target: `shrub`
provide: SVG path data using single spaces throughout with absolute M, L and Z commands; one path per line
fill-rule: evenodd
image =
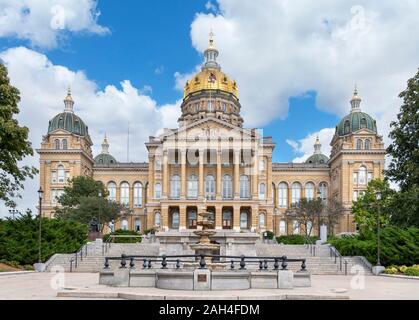
M 419 267 L 411 266 L 413 267 L 407 267 L 404 273 L 405 275 L 412 276 L 419 276 Z
M 134 235 L 137 237 L 130 237 L 126 238 L 120 237 L 122 238 L 117 237 L 112 240 L 112 242 L 117 243 L 137 243 L 141 242 L 142 238 L 140 234 L 135 231 L 130 230 L 126 230 L 118 229 L 120 230 L 116 230 L 112 235 L 122 235 L 122 236 L 126 235 L 130 235 L 130 236 Z M 103 241 L 107 241 L 110 237 L 111 234 L 104 235 L 103 240 Z
M 304 244 L 305 242 L 305 236 L 301 235 L 290 235 L 286 236 L 280 236 L 276 238 L 276 239 L 278 243 L 289 244 Z M 310 237 L 311 240 L 314 244 L 314 242 L 319 239 L 316 237 Z
M 150 233 L 156 233 L 156 229 L 152 228 L 150 229 L 148 229 L 144 230 L 144 234 L 147 235 Z
M 274 233 L 271 231 L 267 231 L 263 232 L 262 231 L 262 236 L 264 236 L 265 232 L 266 232 L 267 239 L 268 239 L 272 240 L 274 237 Z
M 384 273 L 389 274 L 397 274 L 398 272 L 398 271 L 397 267 L 393 266 L 389 267 L 384 270 Z

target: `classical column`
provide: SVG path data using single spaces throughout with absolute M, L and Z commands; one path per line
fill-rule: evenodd
M 181 199 L 185 199 L 186 197 L 186 180 L 187 182 L 186 175 L 186 150 L 181 150 Z
M 266 193 L 267 191 L 266 198 L 267 200 L 268 198 L 268 203 L 272 203 L 272 162 L 272 158 L 273 157 L 269 156 L 267 157 L 266 158 L 266 167 L 267 185 L 265 189 Z
M 240 150 L 234 150 L 234 198 L 239 200 L 240 196 L 239 178 L 240 174 Z
M 215 210 L 215 229 L 222 229 L 222 206 L 216 206 Z
M 168 187 L 169 174 L 168 159 L 167 150 L 165 150 L 163 154 L 163 162 L 162 181 L 162 198 L 166 200 L 169 192 Z
M 148 194 L 148 198 L 150 199 L 154 199 L 154 189 L 155 165 L 155 160 L 153 155 L 149 155 L 149 177 Z
M 259 229 L 259 213 L 258 206 L 252 206 L 251 209 L 251 228 L 250 226 L 251 231 L 255 231 Z M 265 217 L 266 219 L 266 216 Z
M 266 213 L 266 230 L 268 230 L 272 231 L 273 229 L 273 209 L 271 208 L 269 208 Z
M 200 149 L 199 152 L 199 194 L 198 198 L 201 199 L 205 198 L 204 197 L 204 150 Z
M 161 217 L 162 221 L 161 222 L 163 230 L 166 230 L 166 232 L 169 228 L 169 210 L 168 206 L 162 206 L 161 209 Z
M 179 210 L 180 219 L 179 230 L 183 230 L 187 228 L 186 211 L 186 205 L 183 205 L 179 207 L 180 211 Z
M 217 165 L 216 172 L 216 200 L 221 200 L 222 198 L 222 171 L 221 156 L 222 152 L 221 150 L 217 150 L 217 162 L 216 167 Z
M 253 157 L 253 171 L 252 169 L 253 174 L 251 180 L 252 178 L 252 197 L 253 199 L 257 199 L 258 197 L 258 182 L 259 178 L 258 157 L 256 153 L 255 154 Z
M 240 206 L 234 206 L 233 215 L 233 229 L 236 231 L 240 231 Z

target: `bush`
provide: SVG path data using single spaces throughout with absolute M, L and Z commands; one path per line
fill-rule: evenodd
M 15 265 L 31 265 L 38 261 L 38 245 L 39 219 L 32 217 L 30 213 L 26 213 L 13 220 L 8 219 L 4 220 L 0 220 L 0 258 Z M 41 260 L 45 263 L 54 253 L 72 253 L 79 249 L 87 240 L 87 226 L 74 221 L 67 221 L 55 219 L 42 218 L 42 228 L 41 251 L 42 255 Z
M 105 235 L 104 234 L 103 241 L 107 241 L 110 237 L 110 235 L 134 235 L 137 237 L 121 238 L 123 237 L 119 238 L 120 237 L 113 238 L 112 242 L 117 243 L 137 243 L 141 242 L 142 238 L 140 234 L 135 231 L 129 230 L 124 230 L 120 229 L 118 231 L 117 229 L 114 233 Z
M 152 228 L 150 229 L 148 229 L 144 230 L 144 234 L 147 235 L 150 233 L 156 233 L 156 229 Z
M 412 265 L 414 266 L 408 267 L 406 268 L 404 272 L 405 275 L 412 276 L 419 276 L 419 265 Z
M 280 236 L 276 238 L 277 242 L 277 243 L 290 244 L 305 244 L 305 236 L 301 235 L 289 235 L 287 236 Z M 312 236 L 314 237 L 310 237 L 310 238 L 313 243 L 318 240 L 318 237 Z
M 384 270 L 384 273 L 389 274 L 397 274 L 398 272 L 398 270 L 396 266 L 392 266 L 387 268 Z
M 264 233 L 263 231 L 262 234 L 263 238 L 265 233 L 266 232 L 267 239 L 272 240 L 274 237 L 274 233 L 271 231 L 265 231 Z
M 382 264 L 385 266 L 398 265 L 405 265 L 410 266 L 419 262 L 419 228 L 412 227 L 407 229 L 401 229 L 393 226 L 389 226 L 381 230 L 381 246 L 380 244 L 381 252 L 380 259 Z M 339 239 L 339 238 L 330 239 L 329 242 L 338 249 L 341 254 L 345 256 L 364 256 L 373 264 L 375 264 L 377 259 L 377 238 L 375 233 L 364 233 L 363 235 L 353 236 L 345 236 Z

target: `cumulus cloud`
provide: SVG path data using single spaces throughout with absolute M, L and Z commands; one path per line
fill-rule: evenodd
M 285 119 L 288 112 L 288 98 L 312 90 L 317 92 L 317 109 L 342 116 L 348 112 L 354 84 L 358 84 L 360 95 L 364 99 L 361 108 L 377 119 L 378 129 L 388 144 L 389 122 L 395 118 L 400 102 L 397 96 L 406 86 L 407 79 L 414 75 L 419 64 L 419 42 L 413 40 L 411 35 L 419 32 L 419 3 L 415 1 L 388 1 L 368 0 L 359 5 L 357 1 L 344 1 L 320 0 L 313 4 L 311 0 L 290 1 L 265 0 L 251 1 L 217 0 L 219 13 L 198 13 L 191 26 L 192 45 L 201 53 L 207 46 L 209 30 L 214 29 L 216 44 L 220 51 L 219 60 L 224 70 L 237 80 L 244 118 L 248 126 L 263 126 L 275 119 Z
M 68 33 L 78 33 L 80 32 L 98 34 L 105 34 L 109 32 L 109 29 L 98 24 L 97 21 L 100 13 L 96 8 L 97 4 L 97 0 L 45 0 L 41 1 L 37 0 L 25 0 L 21 1 L 11 0 L 2 0 L 0 3 L 0 37 L 15 37 L 21 39 L 28 40 L 31 45 L 44 48 L 53 48 L 57 46 L 60 39 L 64 38 Z
M 310 156 L 314 153 L 314 144 L 318 136 L 322 146 L 321 149 L 322 153 L 327 156 L 330 157 L 331 148 L 330 143 L 335 131 L 335 128 L 324 128 L 317 132 L 311 133 L 304 138 L 297 141 L 290 139 L 285 140 L 292 148 L 294 152 L 299 157 L 294 158 L 291 162 L 299 163 L 304 162 Z
M 46 134 L 49 120 L 64 109 L 63 99 L 66 94 L 67 88 L 70 84 L 75 103 L 74 107 L 76 114 L 80 116 L 89 127 L 89 132 L 94 144 L 93 151 L 95 156 L 102 150 L 100 145 L 106 131 L 110 145 L 110 151 L 118 161 L 125 162 L 127 158 L 127 141 L 128 125 L 130 129 L 130 161 L 147 161 L 148 156 L 144 143 L 150 135 L 157 134 L 158 130 L 165 127 L 175 127 L 177 119 L 180 115 L 180 100 L 175 103 L 161 106 L 146 93 L 150 92 L 150 88 L 146 86 L 141 89 L 135 88 L 128 79 L 117 85 L 110 84 L 102 90 L 98 88 L 95 82 L 89 79 L 84 72 L 71 70 L 67 67 L 53 64 L 45 55 L 23 47 L 17 47 L 0 52 L 0 57 L 8 68 L 11 83 L 19 89 L 21 94 L 20 113 L 17 118 L 21 124 L 30 127 L 29 139 L 33 144 L 33 148 L 39 148 L 42 136 Z M 39 187 L 37 178 L 27 181 L 23 195 L 22 208 L 35 206 L 36 201 L 36 191 Z M 28 157 L 24 163 L 39 167 L 39 159 L 37 154 L 33 157 Z

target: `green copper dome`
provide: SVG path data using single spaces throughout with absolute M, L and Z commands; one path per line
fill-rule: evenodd
M 305 163 L 316 164 L 326 164 L 328 162 L 329 158 L 326 156 L 322 154 L 312 154 L 305 162 Z
M 69 132 L 80 136 L 84 136 L 88 135 L 88 128 L 82 120 L 82 119 L 71 112 L 64 112 L 57 115 L 51 120 L 49 121 L 48 134 L 58 129 L 62 129 Z
M 100 154 L 94 158 L 94 160 L 95 164 L 104 165 L 116 164 L 117 162 L 115 158 L 112 155 L 104 153 L 102 153 Z
M 376 133 L 377 133 L 376 121 L 368 114 L 363 112 L 358 111 L 356 112 L 352 112 L 343 118 L 337 126 L 336 129 L 336 133 L 340 136 L 346 135 L 357 131 L 363 128 L 368 129 Z

